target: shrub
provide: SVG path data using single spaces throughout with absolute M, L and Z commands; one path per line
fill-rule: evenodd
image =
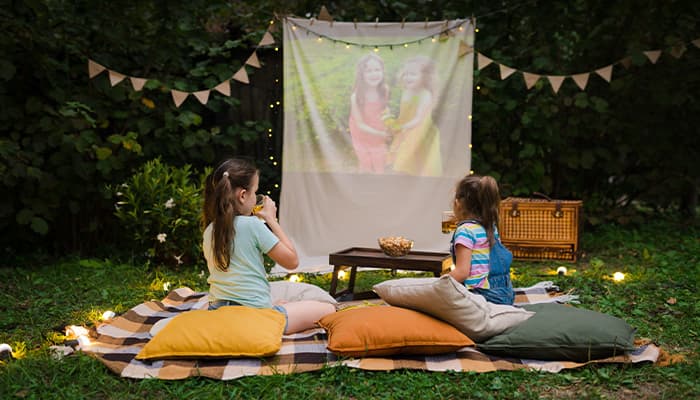
M 157 158 L 146 163 L 123 184 L 111 188 L 116 199 L 115 214 L 121 223 L 126 239 L 131 242 L 133 252 L 138 255 L 143 255 L 153 262 L 168 265 L 175 265 L 198 262 L 201 258 L 201 240 L 200 217 L 202 206 L 202 181 L 208 170 L 195 181 L 189 164 L 179 168 L 168 165 Z

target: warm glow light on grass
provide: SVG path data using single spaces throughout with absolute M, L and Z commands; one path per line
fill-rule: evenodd
M 557 274 L 562 275 L 566 275 L 568 271 L 566 267 L 562 266 L 561 266 L 557 268 Z
M 625 278 L 625 274 L 621 272 L 615 272 L 613 275 L 613 280 L 617 282 L 623 281 Z
M 115 313 L 113 311 L 109 310 L 103 313 L 101 318 L 103 319 L 101 320 L 108 320 L 114 317 L 115 315 Z

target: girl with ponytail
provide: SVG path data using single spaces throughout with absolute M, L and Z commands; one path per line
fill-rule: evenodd
M 263 208 L 253 215 L 259 181 L 259 171 L 251 161 L 240 158 L 231 158 L 222 163 L 206 178 L 202 220 L 204 229 L 203 238 L 203 251 L 210 274 L 208 278 L 210 303 L 209 310 L 229 305 L 239 305 L 258 308 L 272 308 L 284 314 L 288 320 L 284 333 L 292 333 L 312 328 L 321 317 L 335 311 L 335 305 L 316 301 L 301 301 L 273 305 L 271 301 L 270 286 L 267 280 L 263 254 L 267 255 L 283 268 L 290 270 L 298 267 L 298 257 L 294 244 L 287 236 L 277 220 L 277 206 L 269 196 L 264 196 Z
M 499 304 L 514 304 L 514 293 L 510 277 L 510 265 L 512 261 L 512 254 L 501 244 L 497 230 L 500 196 L 497 181 L 489 176 L 468 175 L 459 181 L 456 187 L 453 209 L 455 216 L 459 222 L 452 237 L 450 249 L 455 267 L 450 275 L 459 282 L 464 283 L 467 288 L 485 297 L 487 301 Z

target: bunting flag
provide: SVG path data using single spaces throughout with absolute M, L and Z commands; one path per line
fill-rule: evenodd
M 565 76 L 547 76 L 548 79 L 555 94 L 557 93 L 562 83 L 565 78 Z
M 108 72 L 109 74 L 109 78 L 111 86 L 113 87 L 119 83 L 126 78 L 126 76 L 120 73 L 113 71 L 109 70 Z
M 257 56 L 256 52 L 253 52 L 250 57 L 249 57 L 245 63 L 246 64 L 257 68 L 261 68 L 261 65 Z
M 627 56 L 619 61 L 619 62 L 625 69 L 629 69 L 632 63 L 632 61 L 631 57 Z
M 323 6 L 322 6 L 317 19 L 319 20 L 326 21 L 333 21 L 333 19 L 332 17 L 325 6 L 324 4 Z
M 460 41 L 459 45 L 459 49 L 458 53 L 459 57 L 463 57 L 465 55 L 470 54 L 473 52 L 473 48 L 467 44 L 463 41 Z
M 189 93 L 172 89 L 171 90 L 171 94 L 174 102 L 177 108 L 181 107 L 180 106 L 185 100 L 188 97 Z
M 276 43 L 272 35 L 268 31 L 267 33 L 266 31 L 258 46 L 264 46 Z
M 214 87 L 214 91 L 215 90 L 222 94 L 226 96 L 230 96 L 231 95 L 231 91 L 230 84 L 229 80 L 226 80 Z
M 232 78 L 237 81 L 245 83 L 249 83 L 249 80 L 247 72 L 245 68 L 241 67 L 233 76 Z
M 148 80 L 143 78 L 129 77 L 130 80 L 134 91 L 138 91 L 142 90 L 142 89 L 147 81 Z
M 581 90 L 585 90 L 589 77 L 590 73 L 583 73 L 579 74 L 573 75 L 571 77 L 577 85 Z
M 93 78 L 102 72 L 107 68 L 91 60 L 88 60 L 88 64 L 89 78 L 91 79 Z
M 682 56 L 686 49 L 685 45 L 681 44 L 680 44 L 673 46 L 669 52 L 672 56 L 676 58 L 680 58 Z
M 611 65 L 595 70 L 595 72 L 605 80 L 610 83 L 611 79 L 613 66 Z
M 477 53 L 477 60 L 478 70 L 481 70 L 490 64 L 494 61 L 480 53 Z
M 199 100 L 201 104 L 206 105 L 208 101 L 210 90 L 201 90 L 203 91 L 198 91 L 193 93 L 194 96 Z
M 505 79 L 515 72 L 515 69 L 509 67 L 502 64 L 499 65 L 500 75 L 502 80 Z
M 532 88 L 534 86 L 541 76 L 539 75 L 526 72 L 523 72 L 523 76 L 526 86 L 528 90 Z
M 652 64 L 655 64 L 659 58 L 661 54 L 661 50 L 655 50 L 653 51 L 644 51 L 643 53 L 645 54 Z

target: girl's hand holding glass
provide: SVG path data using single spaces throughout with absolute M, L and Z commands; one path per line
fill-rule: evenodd
M 276 217 L 277 211 L 276 204 L 269 196 L 263 195 L 256 195 L 256 205 L 253 210 L 253 214 L 264 220 L 265 222 L 276 221 Z

